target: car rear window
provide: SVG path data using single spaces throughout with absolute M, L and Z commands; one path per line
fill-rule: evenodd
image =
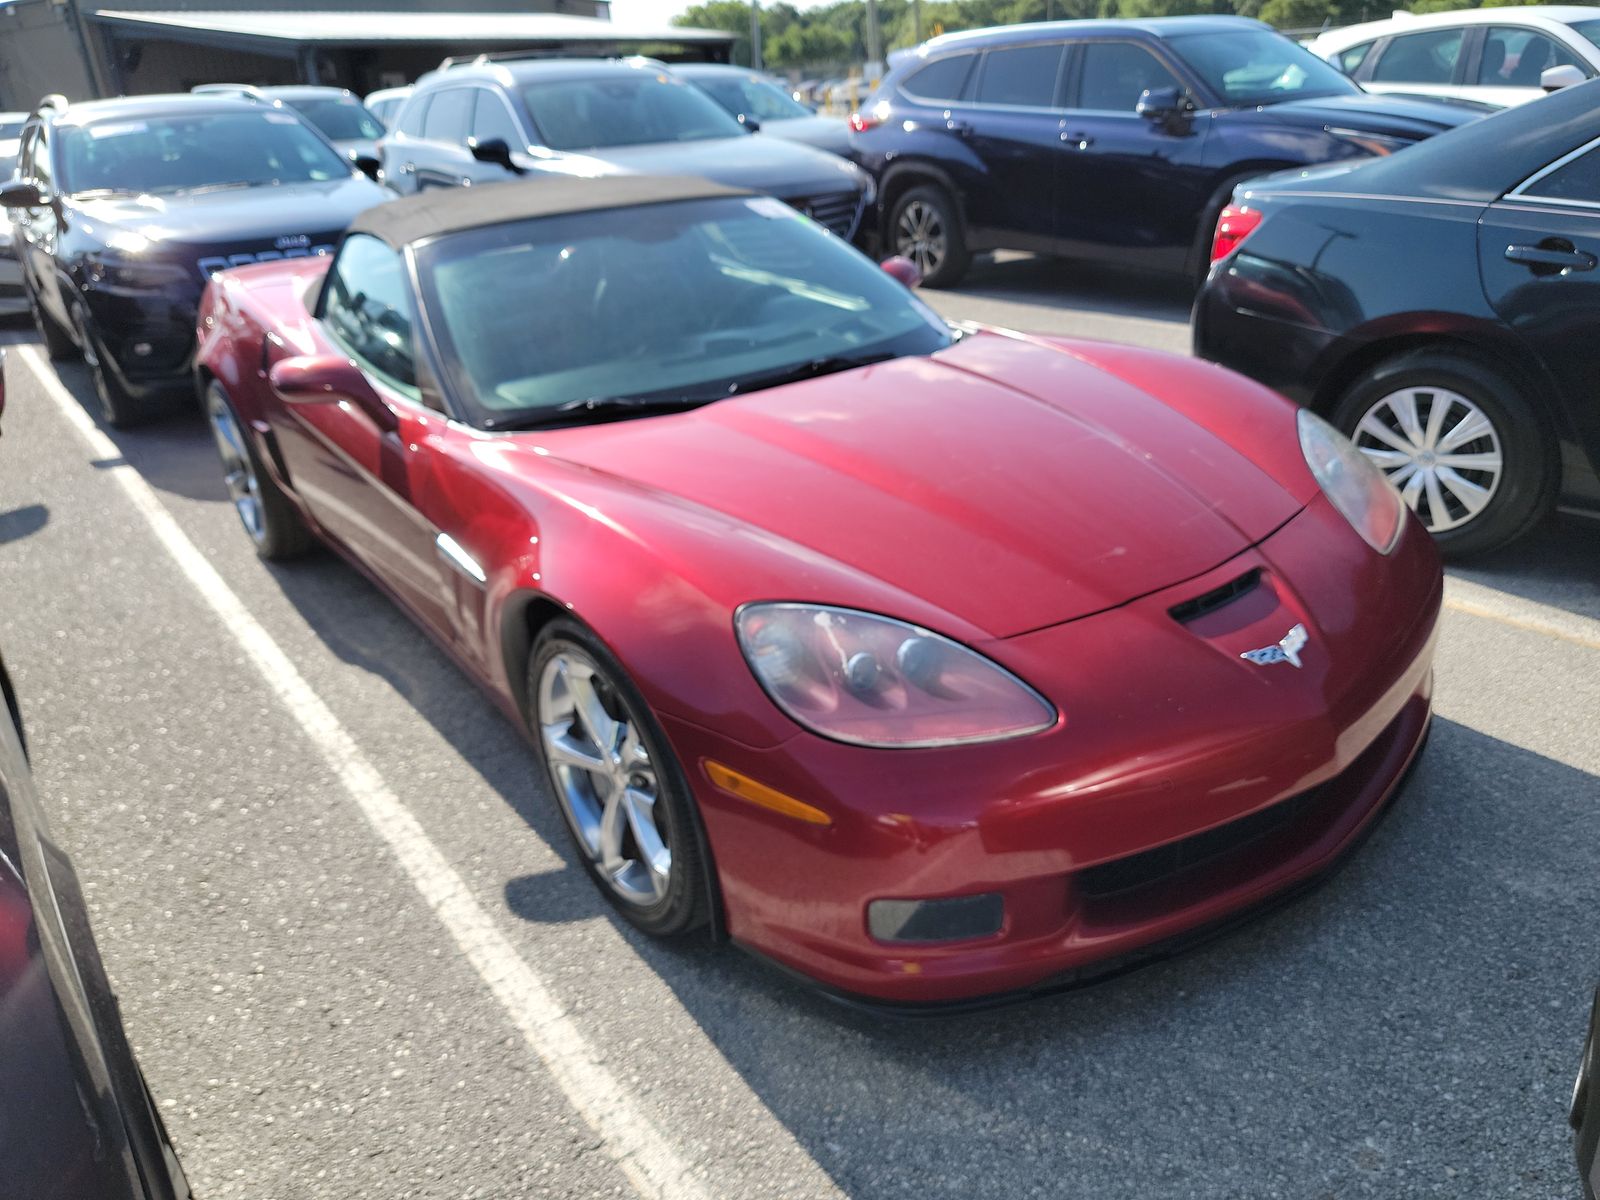
M 1052 107 L 1055 103 L 1057 80 L 1064 51 L 1062 44 L 1047 44 L 1014 47 L 989 51 L 985 57 L 975 99 L 982 103 L 1030 107 Z
M 961 97 L 968 75 L 977 56 L 971 53 L 954 55 L 934 61 L 910 75 L 900 87 L 906 94 L 919 99 L 953 101 Z

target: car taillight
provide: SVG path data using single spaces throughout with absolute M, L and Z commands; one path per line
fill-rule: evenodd
M 1242 205 L 1228 205 L 1222 209 L 1216 225 L 1210 258 L 1213 263 L 1227 256 L 1259 226 L 1262 220 L 1261 212 Z
M 851 114 L 848 121 L 849 127 L 853 132 L 862 133 L 867 131 L 881 123 L 881 119 L 864 111 L 858 111 Z

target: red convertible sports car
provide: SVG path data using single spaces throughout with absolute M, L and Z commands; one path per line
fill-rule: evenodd
M 1221 368 L 1134 349 L 951 326 L 853 249 L 780 202 L 695 180 L 619 177 L 428 193 L 368 211 L 332 258 L 256 265 L 218 275 L 201 305 L 199 380 L 238 513 L 262 556 L 289 557 L 320 537 L 386 588 L 530 734 L 582 860 L 610 901 L 641 929 L 665 935 L 704 925 L 839 993 L 907 1007 L 1053 989 L 1176 945 L 1321 872 L 1361 835 L 1396 788 L 1427 733 L 1441 573 L 1433 543 L 1380 474 L 1326 423 Z

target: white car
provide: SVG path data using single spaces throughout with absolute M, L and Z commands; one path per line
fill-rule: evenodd
M 1524 103 L 1557 88 L 1600 76 L 1600 8 L 1589 6 L 1490 7 L 1414 16 L 1398 10 L 1392 18 L 1328 31 L 1308 43 L 1311 51 L 1336 66 L 1372 92 L 1396 92 L 1468 99 L 1504 106 Z
M 413 87 L 409 85 L 378 90 L 367 95 L 364 99 L 365 106 L 387 127 L 391 126 L 394 118 L 404 101 L 411 93 Z

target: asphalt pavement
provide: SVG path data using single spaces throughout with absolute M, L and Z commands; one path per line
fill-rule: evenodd
M 1576 1197 L 1564 1114 L 1600 948 L 1600 524 L 1558 517 L 1522 545 L 1451 575 L 1439 658 L 1434 737 L 1399 804 L 1342 871 L 1307 897 L 1195 951 L 1092 989 L 999 1012 L 910 1024 L 841 1010 L 728 946 L 649 942 L 615 920 L 576 866 L 524 740 L 426 638 L 355 572 L 327 553 L 284 568 L 259 563 L 238 527 L 198 414 L 106 440 L 84 415 L 91 393 L 81 365 L 50 366 L 36 347 L 10 352 L 0 466 L 0 643 L 20 692 L 41 790 L 79 870 L 129 1031 L 200 1198 L 533 1197 L 537 1196 L 1090 1198 Z M 1185 349 L 1187 295 L 1166 287 L 1015 257 L 978 266 L 964 290 L 926 297 L 950 316 Z

